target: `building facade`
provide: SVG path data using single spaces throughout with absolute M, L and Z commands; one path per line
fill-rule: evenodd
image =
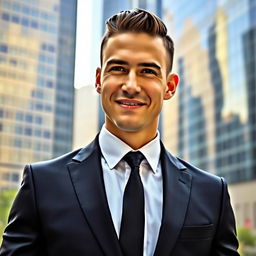
M 256 196 L 250 196 L 246 199 L 249 190 L 244 190 L 239 186 L 255 186 L 256 172 L 256 69 L 255 63 L 256 59 L 255 47 L 256 43 L 256 1 L 252 0 L 238 1 L 240 0 L 224 1 L 197 0 L 193 1 L 182 0 L 178 1 L 171 1 L 163 0 L 163 17 L 168 25 L 168 29 L 175 42 L 175 63 L 174 71 L 180 75 L 180 82 L 176 96 L 171 102 L 165 105 L 164 114 L 164 140 L 169 149 L 177 155 L 189 161 L 198 167 L 224 177 L 231 186 L 232 195 L 238 195 L 237 191 L 243 191 L 243 199 L 233 198 L 237 214 L 239 208 L 239 224 L 244 225 L 248 216 L 256 216 Z
M 62 154 L 72 149 L 74 87 L 73 86 L 76 24 L 76 0 L 0 0 L 0 7 L 0 188 L 2 189 L 19 186 L 22 172 L 25 163 L 45 160 Z

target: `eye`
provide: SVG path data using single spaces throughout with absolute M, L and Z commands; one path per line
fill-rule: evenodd
M 140 72 L 147 74 L 157 75 L 157 72 L 154 70 L 149 68 L 145 68 Z
M 124 67 L 120 66 L 113 66 L 109 68 L 109 71 L 123 72 L 126 71 Z

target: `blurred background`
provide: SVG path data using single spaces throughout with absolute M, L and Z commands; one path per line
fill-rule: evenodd
M 49 159 L 85 145 L 91 141 L 104 123 L 104 116 L 94 86 L 95 69 L 99 64 L 99 53 L 100 41 L 105 29 L 105 19 L 119 11 L 138 7 L 152 11 L 163 19 L 175 44 L 174 72 L 179 74 L 180 82 L 176 96 L 169 102 L 165 103 L 159 126 L 162 139 L 169 150 L 174 154 L 189 161 L 198 167 L 226 178 L 228 182 L 233 206 L 235 212 L 242 255 L 255 255 L 256 207 L 256 0 L 183 0 L 177 1 L 163 0 L 0 0 L 0 235 L 6 223 L 9 209 L 14 196 L 21 183 L 24 164 Z

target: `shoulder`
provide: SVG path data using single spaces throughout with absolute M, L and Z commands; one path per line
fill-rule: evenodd
M 226 182 L 224 178 L 218 176 L 213 173 L 209 172 L 209 170 L 203 170 L 195 166 L 189 162 L 182 159 L 171 154 L 170 152 L 166 151 L 166 155 L 167 154 L 169 159 L 178 169 L 187 173 L 192 177 L 193 183 L 196 183 L 197 185 L 204 184 L 213 184 L 218 185 L 222 187 L 223 185 L 226 186 Z
M 49 160 L 37 162 L 30 164 L 31 168 L 34 169 L 38 169 L 62 166 L 68 164 L 71 160 L 72 162 L 73 157 L 74 157 L 78 154 L 81 149 L 77 149 L 77 150 L 70 152 L 67 153 L 58 157 Z
M 191 173 L 193 177 L 216 181 L 220 182 L 223 178 L 218 176 L 213 173 L 210 172 L 210 170 L 203 170 L 186 161 L 182 159 L 177 157 L 178 161 L 180 161 L 186 168 L 189 173 Z
M 61 170 L 66 167 L 69 163 L 76 161 L 81 161 L 83 160 L 91 154 L 97 146 L 97 139 L 95 139 L 88 145 L 83 148 L 77 149 L 71 152 L 69 152 L 56 158 L 55 158 L 45 161 L 38 162 L 27 165 L 33 171 L 37 171 L 37 172 L 49 170 L 52 171 L 56 171 Z

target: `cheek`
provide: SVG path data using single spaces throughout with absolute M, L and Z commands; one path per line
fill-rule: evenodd
M 115 90 L 114 89 L 112 85 L 111 87 L 111 83 L 104 83 L 101 90 L 101 100 L 103 105 L 106 104 L 108 104 L 110 102 Z
M 155 84 L 157 85 L 152 85 L 147 87 L 146 90 L 146 91 L 148 95 L 151 99 L 153 102 L 154 100 L 156 104 L 157 104 L 163 101 L 165 92 L 165 88 L 161 85 L 159 84 Z

